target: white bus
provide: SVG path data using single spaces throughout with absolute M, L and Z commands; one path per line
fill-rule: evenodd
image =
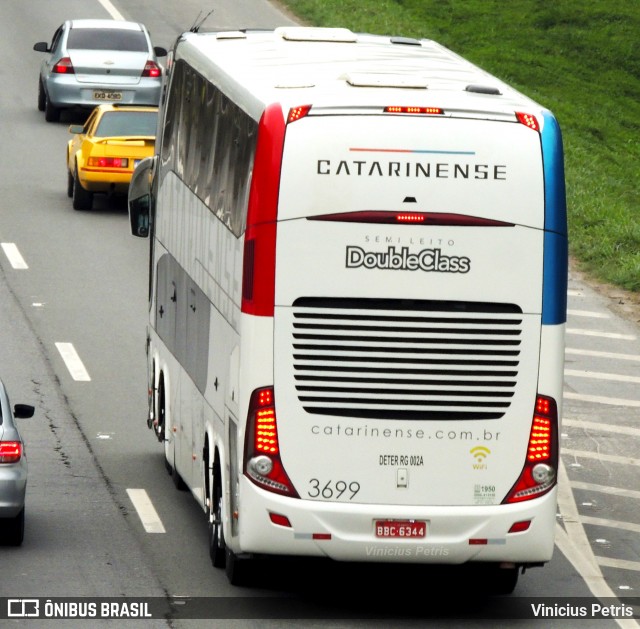
M 164 447 L 168 469 L 179 486 L 187 487 L 204 510 L 209 526 L 211 559 L 236 585 L 245 581 L 260 556 L 326 557 L 337 561 L 478 565 L 497 592 L 512 592 L 522 571 L 552 559 L 556 516 L 567 287 L 567 232 L 562 139 L 556 120 L 550 111 L 434 41 L 359 34 L 343 29 L 281 27 L 270 31 L 186 32 L 177 41 L 170 58 L 155 155 L 138 166 L 129 191 L 131 233 L 150 238 L 148 353 L 149 424 Z

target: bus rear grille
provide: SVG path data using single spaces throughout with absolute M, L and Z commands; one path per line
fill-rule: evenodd
M 298 400 L 308 413 L 371 419 L 434 420 L 472 420 L 501 418 L 509 408 L 517 384 L 523 319 L 521 308 L 512 304 L 422 300 L 300 298 L 294 303 L 292 341 L 294 376 Z

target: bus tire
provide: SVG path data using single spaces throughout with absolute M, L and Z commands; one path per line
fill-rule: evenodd
M 227 545 L 225 551 L 226 556 L 225 563 L 225 569 L 227 578 L 230 584 L 236 586 L 241 586 L 246 585 L 250 582 L 251 562 L 250 558 L 241 557 L 235 554 Z
M 494 567 L 489 569 L 486 575 L 486 585 L 487 593 L 491 595 L 507 595 L 512 594 L 516 587 L 519 575 L 519 567 L 507 568 Z
M 223 516 L 223 502 L 219 471 L 216 465 L 216 470 L 214 473 L 211 506 L 213 510 L 213 518 L 209 517 L 209 551 L 212 565 L 217 568 L 226 568 L 226 547 L 224 539 Z

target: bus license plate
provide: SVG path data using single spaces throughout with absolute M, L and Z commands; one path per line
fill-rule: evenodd
M 426 522 L 409 520 L 408 521 L 392 520 L 375 521 L 375 536 L 379 538 L 424 538 L 426 535 Z
M 105 90 L 97 90 L 93 92 L 95 100 L 114 101 L 122 100 L 122 92 L 109 91 Z

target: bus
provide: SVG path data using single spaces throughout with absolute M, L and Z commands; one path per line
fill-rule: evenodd
M 353 32 L 344 28 L 283 27 L 267 30 L 188 32 L 178 38 L 169 56 L 155 155 L 137 166 L 128 194 L 131 234 L 149 239 L 148 424 L 163 446 L 167 467 L 177 486 L 189 490 L 202 509 L 208 526 L 210 559 L 235 584 L 247 583 L 261 558 L 288 556 L 354 562 L 473 566 L 497 593 L 512 593 L 525 569 L 544 566 L 553 556 L 556 517 L 568 269 L 568 246 L 562 136 L 556 117 L 546 108 L 435 41 Z

